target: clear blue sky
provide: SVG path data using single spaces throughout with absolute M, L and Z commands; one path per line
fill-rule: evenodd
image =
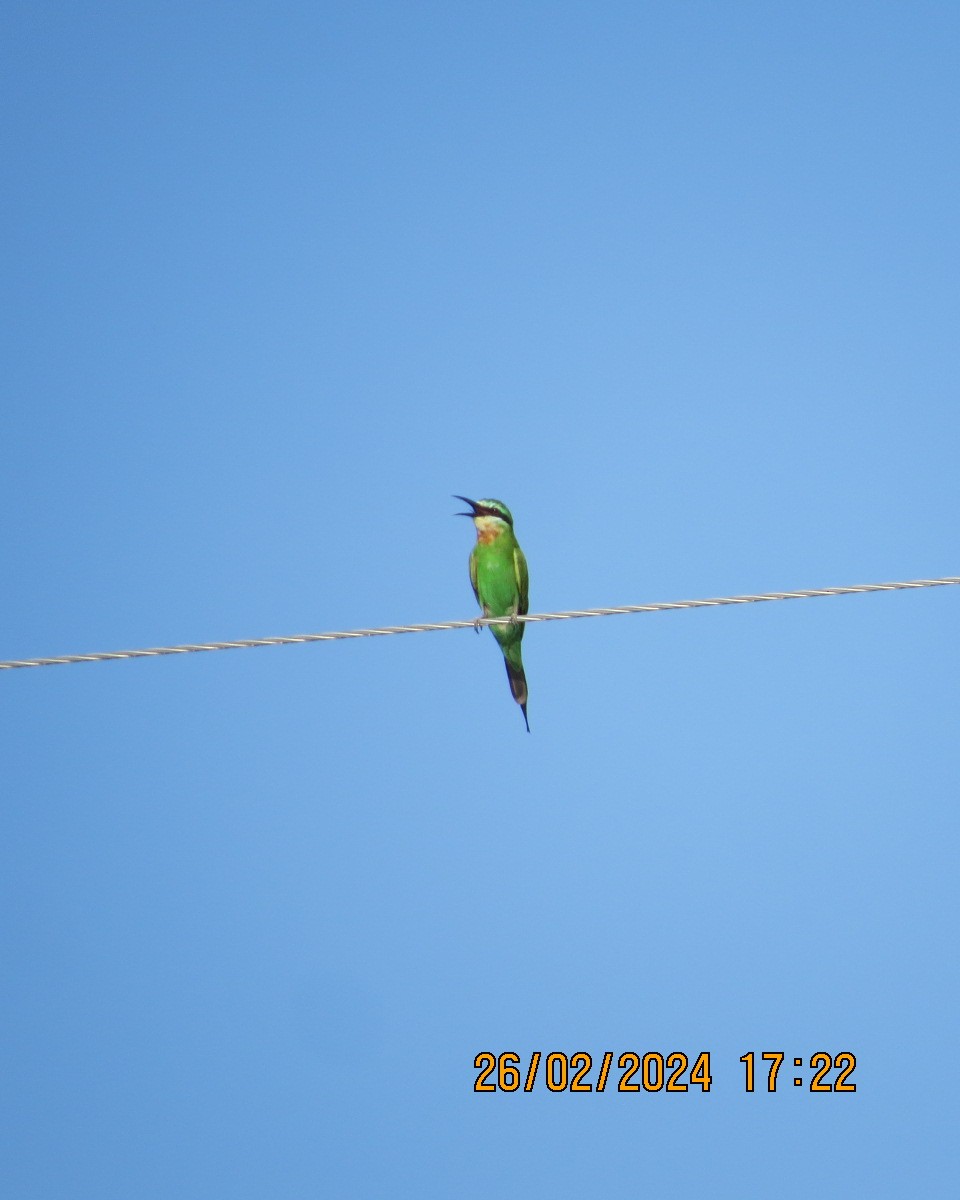
M 503 498 L 514 510 L 536 611 L 959 574 L 960 7 L 945 3 L 9 3 L 2 18 L 3 590 L 2 659 L 472 616 L 468 527 L 450 493 Z M 534 626 L 525 639 L 532 733 L 526 736 L 491 636 L 462 632 L 1 674 L 0 1191 L 19 1200 L 558 1195 L 763 1197 L 947 1195 L 955 1183 L 957 1024 L 958 588 Z M 474 1094 L 473 1059 L 479 1051 L 711 1051 L 711 1094 Z M 816 1095 L 792 1085 L 794 1055 L 854 1052 L 856 1095 Z M 745 1095 L 741 1054 L 784 1050 L 778 1093 Z

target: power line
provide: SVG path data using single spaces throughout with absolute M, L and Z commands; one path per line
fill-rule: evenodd
M 287 636 L 194 644 L 19 660 L 0 661 L 0 671 L 75 663 L 154 657 L 210 651 L 319 642 L 476 627 L 520 621 L 528 623 L 733 605 L 772 601 L 911 589 L 960 584 L 959 577 L 952 577 L 758 594 L 533 614 L 511 618 L 482 618 Z

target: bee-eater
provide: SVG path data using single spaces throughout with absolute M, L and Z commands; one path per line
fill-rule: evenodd
M 528 614 L 528 574 L 527 563 L 514 534 L 512 514 L 502 501 L 490 499 L 474 501 L 462 496 L 454 496 L 469 505 L 472 511 L 455 514 L 471 517 L 475 525 L 477 538 L 469 559 L 469 574 L 474 593 L 485 617 L 509 617 Z M 525 627 L 524 621 L 493 625 L 489 627 L 501 648 L 513 697 L 520 706 L 528 733 L 527 704 L 528 691 L 521 655 L 521 644 Z

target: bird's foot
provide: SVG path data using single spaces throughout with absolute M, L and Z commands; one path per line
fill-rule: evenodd
M 473 626 L 476 634 L 479 635 L 483 627 L 482 624 L 482 617 L 477 617 L 473 624 Z

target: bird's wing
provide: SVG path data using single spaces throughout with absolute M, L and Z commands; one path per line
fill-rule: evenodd
M 477 574 L 477 567 L 476 554 L 472 552 L 469 559 L 469 571 L 471 584 L 478 604 L 483 608 L 478 587 Z
M 518 607 L 517 611 L 519 615 L 526 615 L 528 611 L 528 569 L 524 554 L 517 545 L 514 550 L 514 563 L 518 594 Z

